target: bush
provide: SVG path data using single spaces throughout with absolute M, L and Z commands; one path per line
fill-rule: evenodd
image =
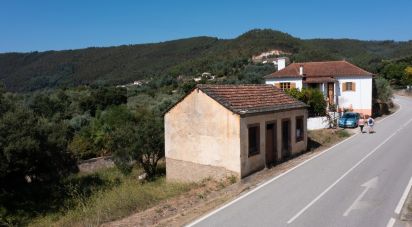
M 305 103 L 309 106 L 308 110 L 309 112 L 309 116 L 322 116 L 326 115 L 326 110 L 327 104 L 324 97 L 322 92 L 317 89 L 307 88 L 305 88 L 301 90 L 295 88 L 293 89 L 287 90 L 286 93 L 295 98 Z

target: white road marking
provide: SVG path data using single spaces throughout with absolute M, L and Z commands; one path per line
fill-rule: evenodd
M 337 184 L 346 176 L 362 163 L 370 156 L 374 153 L 394 136 L 402 129 L 412 121 L 412 119 L 411 119 L 405 123 L 397 130 L 393 133 L 386 139 L 376 147 L 369 153 L 352 167 L 347 171 L 332 184 L 327 188 L 313 200 L 308 204 L 301 210 L 290 219 L 287 223 L 289 224 L 293 222 L 295 220 L 308 209 L 322 197 Z
M 187 225 L 185 226 L 189 227 L 193 226 L 224 209 L 229 206 L 232 205 L 237 202 L 255 192 L 260 189 L 276 180 L 294 170 L 298 168 L 308 162 L 317 158 L 343 143 L 355 137 L 360 134 L 355 134 L 351 136 L 329 148 L 314 156 L 306 160 L 292 168 L 269 180 L 260 185 L 244 194 L 240 196 L 228 203 L 217 209 L 216 209 L 202 217 Z
M 390 218 L 390 219 L 387 224 L 386 227 L 393 227 L 393 225 L 394 225 L 396 220 L 394 218 Z
M 344 216 L 348 216 L 348 215 L 352 210 L 356 209 L 360 209 L 366 206 L 367 205 L 363 202 L 361 200 L 367 192 L 368 190 L 372 188 L 376 188 L 378 181 L 378 177 L 374 177 L 374 178 L 368 181 L 361 185 L 362 187 L 366 187 L 365 188 L 362 192 L 355 200 L 351 205 L 345 212 L 343 215 Z
M 401 198 L 397 205 L 395 210 L 394 212 L 398 215 L 399 215 L 403 206 L 412 186 L 412 177 L 411 177 L 409 182 L 403 193 Z

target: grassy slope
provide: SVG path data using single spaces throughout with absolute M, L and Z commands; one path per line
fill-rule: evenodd
M 136 179 L 140 172 L 136 170 L 129 176 L 124 176 L 115 168 L 102 170 L 94 174 L 89 174 L 85 175 L 79 174 L 68 180 L 73 182 L 84 181 L 89 182 L 89 184 L 84 184 L 83 187 L 74 187 L 69 198 L 61 209 L 53 213 L 49 213 L 31 220 L 29 226 L 97 226 L 101 223 L 117 219 L 128 215 L 134 212 L 140 211 L 152 206 L 163 200 L 179 195 L 195 187 L 195 184 L 187 184 L 166 182 L 164 177 L 159 178 L 153 182 L 149 182 L 142 184 Z M 85 195 L 82 191 L 88 187 L 92 187 L 90 195 Z M 89 181 L 90 178 L 99 180 L 99 185 L 92 185 Z

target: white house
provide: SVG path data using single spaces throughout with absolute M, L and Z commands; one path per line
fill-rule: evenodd
M 286 89 L 295 88 L 301 89 L 305 87 L 316 88 L 320 89 L 324 94 L 328 104 L 335 104 L 340 112 L 346 109 L 367 115 L 372 115 L 372 80 L 373 74 L 362 69 L 346 61 L 326 61 L 324 62 L 315 62 L 293 63 L 284 68 L 279 68 L 279 70 L 269 75 L 265 76 L 266 84 L 271 84 L 284 90 Z

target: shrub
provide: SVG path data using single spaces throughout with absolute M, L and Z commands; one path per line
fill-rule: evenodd
M 322 92 L 317 89 L 307 88 L 301 89 L 303 90 L 293 89 L 287 90 L 286 93 L 295 98 L 305 103 L 309 106 L 308 110 L 309 112 L 309 116 L 322 116 L 326 115 L 326 109 L 327 105 Z

